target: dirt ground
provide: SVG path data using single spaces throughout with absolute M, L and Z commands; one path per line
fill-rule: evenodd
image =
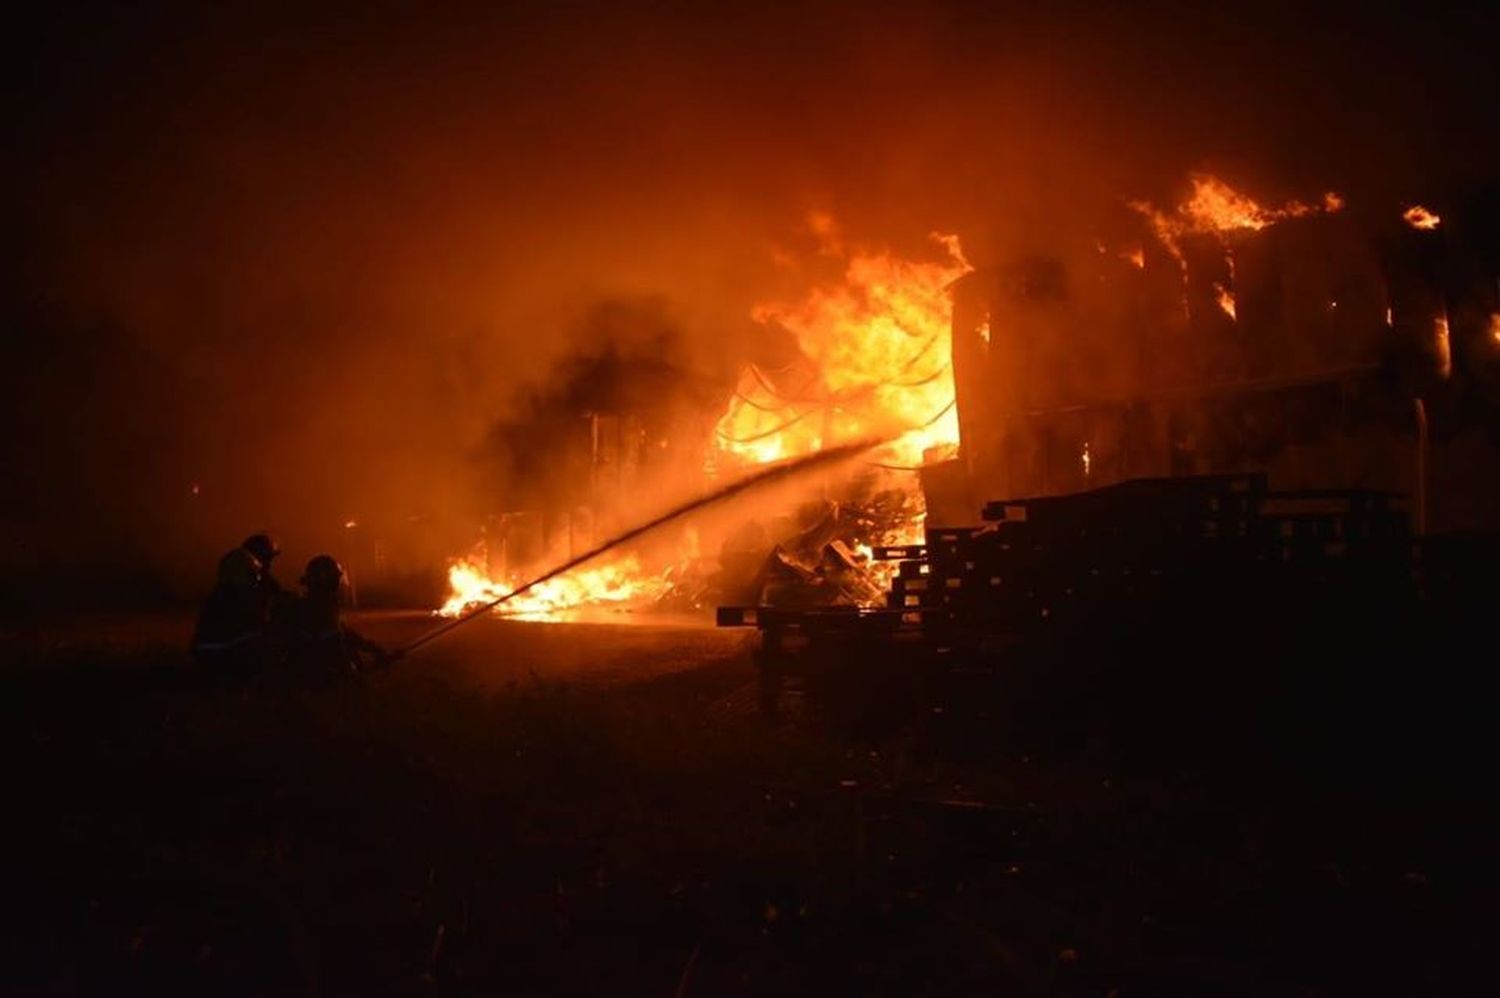
M 798 701 L 775 723 L 757 716 L 748 634 L 682 623 L 557 625 L 481 620 L 385 675 L 333 689 L 216 686 L 192 672 L 180 652 L 188 622 L 172 615 L 11 627 L 0 639 L 6 801 L 4 993 L 306 995 L 456 994 L 1265 995 L 1469 994 L 1483 978 L 1493 923 L 1491 790 L 1458 782 L 1347 780 L 1293 758 L 1268 767 L 1208 764 L 1184 743 L 1181 765 L 1138 765 L 1100 736 L 1063 744 L 1007 739 L 946 741 L 930 726 L 857 736 Z M 383 614 L 359 621 L 371 636 L 396 644 L 430 624 L 423 615 Z

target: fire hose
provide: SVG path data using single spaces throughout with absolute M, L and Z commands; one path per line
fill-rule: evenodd
M 476 606 L 430 630 L 393 653 L 390 658 L 394 662 L 470 621 L 486 614 L 508 601 L 613 549 L 637 539 L 678 518 L 726 500 L 754 488 L 792 477 L 815 468 L 843 462 L 886 441 L 878 439 L 868 439 L 823 450 L 804 457 L 781 462 L 672 509 L 597 546 L 566 561 L 505 594 Z

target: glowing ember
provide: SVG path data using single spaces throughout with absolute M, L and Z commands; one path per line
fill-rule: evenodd
M 1421 230 L 1435 230 L 1439 225 L 1442 218 L 1422 205 L 1414 205 L 1405 211 L 1402 217 L 1411 227 Z
M 545 618 L 566 610 L 584 606 L 619 606 L 658 599 L 668 591 L 669 583 L 663 577 L 645 573 L 636 555 L 626 555 L 598 567 L 584 567 L 540 584 L 496 609 L 497 614 L 522 618 Z M 473 607 L 493 601 L 513 591 L 524 580 L 515 580 L 509 584 L 493 581 L 481 566 L 464 558 L 449 567 L 450 598 L 436 613 L 445 616 L 456 616 Z

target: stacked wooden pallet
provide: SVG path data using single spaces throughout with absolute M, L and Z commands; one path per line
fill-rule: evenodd
M 983 509 L 983 526 L 928 529 L 923 544 L 875 548 L 874 558 L 899 563 L 883 608 L 828 607 L 810 610 L 722 607 L 720 626 L 756 626 L 764 630 L 873 635 L 916 631 L 945 645 L 953 635 L 1017 634 L 1062 624 L 1106 627 L 1124 621 L 1140 624 L 1185 607 L 1219 606 L 1229 613 L 1251 613 L 1293 600 L 1324 599 L 1357 603 L 1373 597 L 1408 597 L 1412 582 L 1410 518 L 1395 495 L 1363 490 L 1271 492 L 1263 474 L 1136 479 L 1079 494 L 992 502 Z
M 985 527 L 929 530 L 924 545 L 878 549 L 875 556 L 900 562 L 886 603 L 890 609 L 943 617 L 958 624 L 1000 628 L 1024 628 L 1063 620 L 1098 621 L 1163 609 L 1170 600 L 1211 591 L 1242 602 L 1267 587 L 1354 583 L 1397 587 L 1410 578 L 1410 520 L 1393 495 L 1364 491 L 1268 492 L 1264 475 L 1233 475 L 1134 480 L 1080 494 L 990 503 L 984 510 Z
M 884 606 L 810 608 L 720 607 L 720 626 L 756 626 L 763 634 L 755 659 L 759 667 L 763 708 L 773 710 L 785 679 L 896 669 L 915 677 L 998 674 L 1050 649 L 1094 648 L 1133 636 L 1151 642 L 1138 650 L 1184 636 L 1190 645 L 1208 635 L 1237 642 L 1265 625 L 1336 624 L 1399 616 L 1414 594 L 1409 518 L 1394 495 L 1364 491 L 1270 492 L 1262 474 L 1134 480 L 1080 494 L 990 503 L 980 527 L 928 529 L 923 544 L 876 548 L 875 558 L 898 563 Z M 1434 554 L 1433 572 L 1445 564 Z

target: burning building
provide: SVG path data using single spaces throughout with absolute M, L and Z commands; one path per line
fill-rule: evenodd
M 1137 204 L 1146 228 L 1139 245 L 1081 247 L 1069 258 L 1031 257 L 967 274 L 954 288 L 953 350 L 962 444 L 956 460 L 927 472 L 929 496 L 942 522 L 971 523 L 984 498 L 1057 495 L 1135 478 L 1258 471 L 1283 488 L 1356 487 L 1409 494 L 1420 526 L 1430 506 L 1434 411 L 1441 411 L 1447 460 L 1458 463 L 1465 421 L 1455 400 L 1485 396 L 1496 345 L 1466 330 L 1464 362 L 1456 365 L 1449 316 L 1466 315 L 1465 327 L 1482 326 L 1495 307 L 1495 274 L 1450 285 L 1435 214 L 1411 209 L 1402 224 L 1376 228 L 1330 193 L 1317 203 L 1265 208 L 1212 177 L 1197 176 L 1190 200 L 1171 214 Z M 1463 520 L 1459 502 L 1433 528 L 1481 525 Z
M 668 480 L 692 494 L 770 463 L 871 436 L 886 440 L 850 473 L 810 485 L 801 510 L 778 510 L 704 548 L 698 536 L 650 560 L 631 552 L 565 580 L 539 604 L 651 602 L 672 593 L 689 601 L 878 603 L 889 572 L 868 557 L 876 546 L 920 543 L 927 525 L 976 525 L 987 500 L 1068 494 L 1133 479 L 1240 473 L 1263 473 L 1277 489 L 1356 488 L 1409 495 L 1419 531 L 1428 527 L 1435 446 L 1450 468 L 1462 464 L 1463 428 L 1478 410 L 1457 400 L 1485 397 L 1498 352 L 1494 275 L 1476 263 L 1455 283 L 1439 216 L 1423 207 L 1385 218 L 1349 209 L 1338 194 L 1267 207 L 1211 176 L 1196 175 L 1188 198 L 1171 211 L 1135 202 L 1115 244 L 1090 236 L 1055 239 L 1053 250 L 971 266 L 955 237 L 936 235 L 930 258 L 914 260 L 845 246 L 831 218 L 811 217 L 820 255 L 840 261 L 841 277 L 796 300 L 760 304 L 753 319 L 779 336 L 780 351 L 744 366 L 731 390 L 702 385 L 685 392 L 683 374 L 657 361 L 606 354 L 578 366 L 542 413 L 564 433 L 539 433 L 534 425 L 501 429 L 495 449 L 512 460 L 521 511 L 492 519 L 483 558 L 455 565 L 449 613 L 503 591 L 545 555 L 569 554 L 623 527 L 635 496 Z M 1493 525 L 1463 521 L 1463 503 L 1439 504 L 1435 527 Z M 1465 330 L 1457 361 L 1449 315 Z M 692 595 L 673 584 L 698 579 Z

